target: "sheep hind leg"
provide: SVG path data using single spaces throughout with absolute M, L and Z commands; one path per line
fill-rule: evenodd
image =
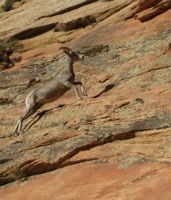
M 31 116 L 31 115 L 37 110 L 33 108 L 28 111 L 26 111 L 26 113 L 20 118 L 20 122 L 21 122 L 19 125 L 18 131 L 21 132 L 23 132 L 22 128 L 23 122 L 23 121 Z
M 32 115 L 35 111 L 36 110 L 32 108 L 28 110 L 26 110 L 26 112 L 20 117 L 19 121 L 18 121 L 16 126 L 13 132 L 13 135 L 18 135 L 20 131 L 21 133 L 22 131 L 22 127 L 23 121 Z

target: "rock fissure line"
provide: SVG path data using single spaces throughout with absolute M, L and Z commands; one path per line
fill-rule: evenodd
M 63 156 L 59 158 L 57 162 L 50 163 L 44 162 L 33 160 L 33 162 L 29 162 L 29 164 L 24 165 L 23 163 L 21 169 L 21 170 L 29 176 L 37 174 L 45 173 L 46 172 L 51 171 L 68 166 L 71 164 L 76 164 L 82 162 L 80 161 L 73 163 L 76 161 L 74 161 L 70 163 L 70 161 L 66 162 L 67 160 L 71 158 L 77 154 L 82 151 L 88 150 L 95 147 L 108 143 L 114 142 L 116 140 L 126 140 L 131 139 L 135 137 L 137 137 L 135 133 L 138 131 L 142 131 L 153 130 L 155 129 L 150 129 L 132 130 L 128 131 L 120 133 L 120 134 L 113 135 L 108 134 L 108 136 L 99 138 L 97 138 L 89 143 L 75 148 L 76 149 L 71 150 L 66 154 Z M 162 129 L 163 129 L 163 127 L 161 128 L 157 128 L 157 130 Z M 86 161 L 84 160 L 83 160 L 84 162 Z M 93 135 L 92 138 L 93 140 Z
M 165 167 L 161 167 L 150 171 L 145 173 L 142 175 L 134 179 L 129 183 L 127 184 L 136 183 L 137 183 L 143 179 L 149 178 L 149 176 L 153 175 L 158 171 L 162 169 L 166 168 L 168 167 L 163 166 Z
M 112 142 L 116 140 L 122 140 L 131 139 L 138 136 L 135 135 L 137 131 L 157 130 L 162 129 L 167 127 L 164 123 L 161 127 L 160 123 L 162 122 L 160 118 L 155 119 L 157 118 L 152 117 L 150 121 L 150 119 L 143 120 L 139 122 L 130 124 L 129 127 L 127 127 L 121 131 L 117 135 L 117 129 L 115 130 L 116 134 L 114 135 L 109 131 L 105 130 L 109 133 L 100 134 L 100 135 L 96 133 L 88 134 L 72 139 L 69 139 L 58 145 L 57 143 L 57 148 L 52 148 L 56 151 L 58 151 L 58 149 L 65 148 L 61 151 L 65 152 L 69 151 L 64 155 L 58 158 L 56 162 L 52 162 L 43 161 L 40 157 L 37 159 L 30 159 L 20 164 L 16 165 L 17 168 L 16 173 L 18 174 L 17 179 L 16 178 L 6 177 L 6 174 L 9 174 L 8 170 L 4 173 L 0 179 L 0 184 L 3 185 L 10 182 L 14 181 L 21 178 L 37 174 L 39 174 L 58 169 L 67 166 L 74 164 L 75 160 L 74 162 L 66 161 L 71 158 L 77 154 L 82 151 L 88 150 L 97 146 Z M 38 156 L 42 150 L 43 150 L 40 146 L 40 152 L 39 151 Z M 47 151 L 51 154 L 49 149 L 44 149 Z M 11 167 L 15 172 L 15 166 Z M 155 123 L 160 124 L 156 127 Z M 77 163 L 81 163 L 81 159 L 80 161 L 76 162 Z M 72 143 L 73 140 L 74 144 L 72 144 Z M 67 144 L 71 144 L 73 145 L 70 145 Z M 73 146 L 78 146 L 76 147 Z
M 121 81 L 132 79 L 130 78 L 134 78 L 138 76 L 144 75 L 144 74 L 159 70 L 169 68 L 171 68 L 171 66 L 167 65 L 163 67 L 159 67 L 155 69 L 151 69 L 149 70 L 136 75 L 131 76 L 118 80 L 115 82 L 113 83 L 117 86 Z M 108 79 L 108 80 L 114 76 L 113 74 L 113 76 L 111 75 Z
M 52 14 L 47 15 L 39 17 L 37 20 L 39 20 L 43 18 L 51 17 L 67 13 L 68 12 L 72 11 L 84 6 L 98 1 L 99 0 L 87 0 L 79 4 L 75 5 L 72 6 L 56 12 Z
M 65 140 L 70 138 L 68 137 L 69 138 L 60 139 L 56 138 L 48 140 L 36 145 L 33 147 L 27 148 L 29 149 L 24 149 L 24 151 L 26 151 L 38 148 L 40 147 L 52 145 L 54 143 L 60 142 Z M 74 138 L 73 136 L 72 138 Z
M 106 134 L 109 136 L 97 138 L 94 140 L 93 141 L 93 137 L 94 136 L 89 137 L 89 139 L 92 137 L 92 141 L 91 142 L 81 146 L 77 147 L 72 150 L 71 150 L 66 154 L 58 159 L 58 161 L 53 163 L 41 162 L 42 161 L 38 162 L 35 159 L 33 162 L 29 162 L 29 164 L 23 165 L 22 163 L 22 170 L 25 171 L 26 169 L 26 174 L 29 174 L 29 176 L 37 174 L 45 173 L 46 172 L 51 171 L 64 167 L 68 166 L 70 163 L 71 162 L 65 163 L 65 162 L 77 154 L 82 151 L 88 150 L 95 147 L 108 143 L 114 142 L 116 140 L 125 140 L 130 139 L 136 137 L 136 130 L 130 130 L 132 131 L 125 132 L 118 134 L 114 135 Z M 89 136 L 91 135 L 87 135 L 85 136 Z M 32 169 L 32 171 L 29 170 Z M 138 131 L 140 131 L 139 129 Z M 143 131 L 142 129 L 141 131 Z M 86 142 L 86 139 L 85 140 Z
M 50 31 L 48 30 L 52 30 L 54 27 L 55 29 L 56 23 L 50 23 L 52 24 L 43 25 L 38 27 L 32 28 L 26 29 L 28 30 L 21 31 L 18 33 L 12 36 L 11 35 L 11 39 L 15 39 L 22 40 L 32 38 L 44 33 Z

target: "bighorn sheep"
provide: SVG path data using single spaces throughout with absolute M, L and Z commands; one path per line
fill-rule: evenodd
M 67 47 L 61 47 L 60 50 L 62 50 L 65 54 L 67 62 L 65 67 L 50 80 L 46 82 L 46 83 L 35 89 L 30 92 L 26 98 L 25 101 L 26 108 L 25 112 L 20 118 L 14 130 L 13 135 L 18 134 L 22 129 L 22 125 L 23 121 L 29 117 L 38 110 L 41 106 L 45 104 L 53 101 L 57 99 L 63 95 L 66 91 L 72 88 L 74 89 L 76 94 L 77 98 L 82 99 L 79 94 L 77 86 L 80 86 L 84 96 L 87 96 L 87 93 L 82 83 L 82 82 L 74 82 L 75 76 L 73 69 L 73 61 L 77 61 L 78 60 L 83 59 L 83 54 L 78 53 L 74 51 Z

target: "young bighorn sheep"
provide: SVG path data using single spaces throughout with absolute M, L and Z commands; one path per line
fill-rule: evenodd
M 62 96 L 65 92 L 72 88 L 75 90 L 76 96 L 77 98 L 82 99 L 79 94 L 77 86 L 80 86 L 84 96 L 87 96 L 87 93 L 82 83 L 82 82 L 74 82 L 75 76 L 73 68 L 73 62 L 78 60 L 82 60 L 83 58 L 83 54 L 80 54 L 74 51 L 67 47 L 61 47 L 60 50 L 62 50 L 66 57 L 67 62 L 65 67 L 50 80 L 46 82 L 46 83 L 35 89 L 31 91 L 28 95 L 25 100 L 25 103 L 26 107 L 25 112 L 20 118 L 14 130 L 13 135 L 18 134 L 22 129 L 22 125 L 23 121 L 29 117 L 38 110 L 41 106 L 45 104 L 53 101 L 57 99 Z

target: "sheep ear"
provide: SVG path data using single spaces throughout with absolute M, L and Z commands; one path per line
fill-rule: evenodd
M 64 46 L 65 47 L 60 47 L 59 51 L 60 50 L 61 50 L 69 52 L 70 49 L 69 48 Z
M 63 50 L 64 48 L 65 47 L 60 47 L 59 50 Z

